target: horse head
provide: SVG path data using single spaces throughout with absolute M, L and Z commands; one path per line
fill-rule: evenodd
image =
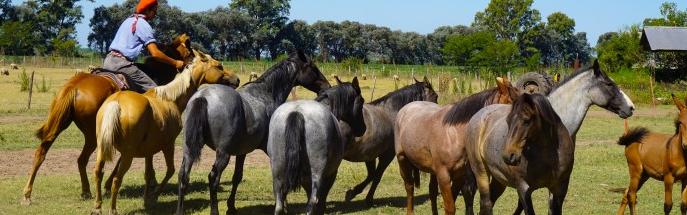
M 170 57 L 174 59 L 182 60 L 186 63 L 190 63 L 194 57 L 194 52 L 192 51 L 190 38 L 186 33 L 181 34 L 174 38 L 171 44 L 164 46 L 164 52 Z
M 595 60 L 592 68 L 594 72 L 594 78 L 591 79 L 591 87 L 588 91 L 588 95 L 591 99 L 592 103 L 612 112 L 617 114 L 622 118 L 627 118 L 633 115 L 634 105 L 630 99 L 617 85 L 614 81 L 605 74 L 605 72 L 601 71 L 599 67 L 598 61 Z
M 502 154 L 502 158 L 507 165 L 519 165 L 525 148 L 531 148 L 533 151 L 541 147 L 536 146 L 528 146 L 528 144 L 533 144 L 547 142 L 551 141 L 542 141 L 541 137 L 545 137 L 546 135 L 553 134 L 552 130 L 559 127 L 555 123 L 561 123 L 558 117 L 545 96 L 538 94 L 523 94 L 516 99 L 512 107 L 511 112 L 507 115 L 506 121 L 508 125 L 508 130 L 505 148 Z
M 210 84 L 222 84 L 234 87 L 237 87 L 240 81 L 238 77 L 233 72 L 225 71 L 220 61 L 214 60 L 211 56 L 200 51 L 192 50 L 195 56 L 192 62 L 193 66 L 192 68 L 193 70 L 191 76 L 192 81 L 198 86 L 205 83 Z
M 315 100 L 320 101 L 326 100 L 325 102 L 329 104 L 333 114 L 340 120 L 346 122 L 351 127 L 354 136 L 361 136 L 366 132 L 366 127 L 363 116 L 363 109 L 364 101 L 357 77 L 353 78 L 352 82 L 343 82 L 337 77 L 335 77 L 337 83 L 337 87 L 329 88 L 321 92 Z
M 416 79 L 414 79 L 416 83 L 416 84 L 420 84 L 423 85 L 424 89 L 422 95 L 422 100 L 424 101 L 428 101 L 432 102 L 437 103 L 438 99 L 438 95 L 433 88 L 433 87 L 426 76 L 425 75 L 422 82 L 421 82 Z
M 687 149 L 687 107 L 678 97 L 673 94 L 672 93 L 672 98 L 675 104 L 679 111 L 679 115 L 675 121 L 676 133 L 676 135 L 679 135 L 683 149 Z M 687 103 L 687 99 L 686 97 L 686 101 Z
M 331 87 L 325 76 L 321 72 L 312 60 L 306 56 L 302 50 L 298 50 L 290 55 L 288 60 L 294 62 L 298 72 L 296 75 L 296 84 L 302 86 L 311 91 L 315 92 L 319 92 L 323 90 L 327 89 Z

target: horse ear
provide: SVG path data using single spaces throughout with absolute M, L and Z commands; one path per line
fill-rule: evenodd
M 419 83 L 420 81 L 415 78 L 417 77 L 413 76 L 413 81 L 414 79 L 415 83 Z
M 429 83 L 429 81 L 427 77 L 428 76 L 424 76 L 423 78 L 423 82 L 428 83 Z
M 360 89 L 358 80 L 357 76 L 355 76 L 352 81 L 352 85 L 355 87 L 359 89 L 359 87 Z
M 308 62 L 308 60 L 303 50 L 302 49 L 298 49 L 296 52 L 299 59 L 300 60 L 303 62 Z
M 335 80 L 336 80 L 337 84 L 338 85 L 342 84 L 342 82 L 339 78 L 338 76 L 334 76 Z
M 681 101 L 680 100 L 678 97 L 673 94 L 671 94 L 673 100 L 675 104 L 680 111 L 682 111 L 686 109 L 687 109 L 687 108 L 683 102 Z
M 505 79 L 501 77 L 498 77 L 496 78 L 497 82 L 497 87 L 500 93 L 504 94 L 508 92 L 508 86 L 509 82 Z
M 602 72 L 599 65 L 598 60 L 599 59 L 595 59 L 592 67 L 594 71 L 594 73 L 597 77 L 598 76 L 602 75 Z

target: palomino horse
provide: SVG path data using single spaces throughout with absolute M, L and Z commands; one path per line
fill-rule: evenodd
M 274 214 L 286 214 L 286 202 L 288 191 L 297 190 L 301 185 L 306 191 L 308 198 L 306 214 L 324 214 L 327 196 L 336 178 L 338 168 L 344 153 L 344 146 L 352 142 L 354 138 L 365 134 L 366 127 L 363 117 L 363 109 L 364 101 L 362 97 L 357 78 L 356 76 L 351 83 L 343 83 L 336 77 L 338 85 L 328 89 L 319 94 L 315 101 L 309 100 L 300 100 L 285 103 L 277 108 L 270 120 L 267 147 L 267 152 L 270 156 L 273 180 L 273 190 L 276 201 Z
M 68 81 L 63 87 L 52 102 L 46 122 L 37 130 L 36 135 L 42 142 L 36 150 L 30 176 L 24 189 L 24 197 L 23 204 L 30 204 L 33 184 L 38 171 L 44 160 L 48 151 L 59 134 L 70 125 L 72 120 L 84 135 L 85 141 L 82 151 L 77 161 L 81 180 L 82 198 L 90 198 L 91 194 L 86 169 L 87 162 L 96 147 L 96 139 L 95 130 L 96 114 L 103 101 L 109 96 L 119 90 L 111 80 L 102 76 L 85 73 L 79 73 Z M 190 38 L 183 34 L 175 38 L 172 44 L 162 49 L 168 56 L 188 62 L 194 57 L 190 49 Z M 162 73 L 176 74 L 177 70 L 173 67 L 158 65 L 157 61 L 146 60 L 146 68 L 158 68 L 158 74 L 165 75 Z M 232 85 L 238 85 L 238 77 L 232 74 Z M 147 165 L 146 170 L 152 170 L 152 165 Z M 150 158 L 148 163 L 153 163 Z
M 524 208 L 526 214 L 535 214 L 530 196 L 534 190 L 545 187 L 550 191 L 549 214 L 561 214 L 563 201 L 566 195 L 574 158 L 574 144 L 567 130 L 545 97 L 539 94 L 523 94 L 511 105 L 500 104 L 487 106 L 474 115 L 467 125 L 465 143 L 470 166 L 477 180 L 477 186 L 481 196 L 480 214 L 492 214 L 493 202 L 506 190 L 504 185 L 516 188 L 519 196 L 520 207 Z
M 95 168 L 96 188 L 95 213 L 99 214 L 102 201 L 101 186 L 104 162 L 111 160 L 115 149 L 121 154 L 111 192 L 111 214 L 116 214 L 116 203 L 117 195 L 125 174 L 129 168 L 134 157 L 151 157 L 162 149 L 166 161 L 167 169 L 166 175 L 156 190 L 154 194 L 150 195 L 148 186 L 146 184 L 145 195 L 146 200 L 156 199 L 160 191 L 172 176 L 174 171 L 173 155 L 174 151 L 174 140 L 182 129 L 181 114 L 191 96 L 201 84 L 228 83 L 230 77 L 225 77 L 221 63 L 213 59 L 208 55 L 195 51 L 195 58 L 173 81 L 166 85 L 154 88 L 143 94 L 130 91 L 121 91 L 110 96 L 99 110 L 96 119 L 96 129 L 98 150 Z
M 344 159 L 353 162 L 365 162 L 368 175 L 361 183 L 350 189 L 346 193 L 346 201 L 352 200 L 357 194 L 361 193 L 366 186 L 372 182 L 371 186 L 365 199 L 366 203 L 371 205 L 373 200 L 375 191 L 383 175 L 385 170 L 395 157 L 394 144 L 394 135 L 393 131 L 394 125 L 398 111 L 407 104 L 414 101 L 427 101 L 436 103 L 438 96 L 425 76 L 422 82 L 415 80 L 415 83 L 390 93 L 363 106 L 363 114 L 367 128 L 365 134 L 359 138 L 355 138 L 355 142 L 346 145 Z M 379 159 L 378 163 L 375 161 Z
M 433 212 L 436 212 L 437 181 L 444 201 L 444 209 L 446 214 L 455 214 L 455 192 L 451 190 L 452 185 L 462 185 L 466 168 L 466 161 L 463 142 L 464 128 L 471 116 L 484 106 L 500 103 L 510 103 L 519 93 L 517 89 L 513 87 L 507 79 L 497 78 L 497 87 L 472 95 L 451 106 L 441 107 L 435 103 L 421 101 L 409 103 L 399 111 L 394 128 L 395 140 L 395 150 L 401 174 L 404 181 L 407 194 L 407 214 L 413 214 L 413 184 L 419 186 L 419 175 L 418 170 L 431 173 L 432 177 L 430 184 L 430 197 L 433 203 Z M 466 213 L 472 213 L 471 202 L 466 204 Z
M 681 214 L 687 214 L 687 179 L 685 150 L 687 147 L 687 107 L 674 95 L 672 95 L 673 100 L 679 111 L 679 115 L 675 121 L 675 134 L 671 135 L 651 132 L 642 127 L 634 128 L 618 139 L 618 144 L 625 146 L 625 155 L 627 159 L 630 177 L 630 182 L 629 186 L 625 191 L 618 212 L 619 215 L 624 213 L 625 208 L 629 205 L 630 210 L 630 214 L 637 214 L 636 206 L 637 192 L 650 177 L 664 182 L 665 188 L 665 193 L 664 210 L 665 214 L 670 214 L 672 207 L 672 186 L 677 179 L 682 182 L 681 197 Z
M 177 214 L 183 214 L 184 195 L 189 182 L 189 176 L 193 162 L 199 159 L 201 150 L 205 144 L 216 151 L 216 160 L 209 175 L 210 203 L 212 214 L 218 214 L 217 190 L 219 189 L 221 174 L 229 163 L 230 155 L 237 155 L 236 168 L 232 181 L 233 187 L 228 201 L 228 212 L 235 212 L 236 209 L 234 205 L 236 190 L 242 178 L 243 161 L 246 154 L 258 148 L 264 150 L 267 142 L 269 119 L 276 108 L 285 102 L 292 88 L 297 85 L 303 86 L 311 91 L 316 92 L 329 88 L 330 84 L 314 63 L 301 50 L 289 55 L 289 58 L 275 65 L 256 80 L 248 83 L 238 90 L 220 85 L 210 85 L 198 91 L 191 99 L 189 103 L 189 108 L 185 116 L 186 127 L 184 135 L 184 155 L 179 175 L 179 198 L 177 210 Z
M 587 67 L 576 71 L 564 79 L 558 86 L 553 89 L 547 97 L 552 107 L 560 118 L 574 142 L 578 131 L 586 115 L 589 108 L 593 105 L 598 106 L 617 114 L 620 118 L 626 118 L 631 116 L 634 109 L 634 105 L 627 95 L 601 70 L 596 60 L 591 67 Z M 475 197 L 471 193 L 463 193 L 465 199 L 471 199 Z M 518 214 L 522 211 L 521 202 L 519 202 L 516 211 Z M 495 186 L 503 186 L 493 181 Z M 493 200 L 499 197 L 492 196 Z M 475 186 L 477 185 L 471 184 L 467 186 Z M 474 178 L 467 180 L 474 181 Z M 474 188 L 466 190 L 474 190 Z M 470 202 L 473 200 L 465 200 Z

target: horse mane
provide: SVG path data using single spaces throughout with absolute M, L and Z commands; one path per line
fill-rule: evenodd
M 593 69 L 593 65 L 588 65 L 579 69 L 578 69 L 569 75 L 564 78 L 557 84 L 556 83 L 552 90 L 549 91 L 549 95 L 561 86 L 564 85 L 571 80 L 580 75 L 588 71 Z
M 343 117 L 347 111 L 351 111 L 352 107 L 346 106 L 357 94 L 355 89 L 351 82 L 345 82 L 338 85 L 325 90 L 318 95 L 315 99 L 315 101 L 328 104 L 333 114 L 338 118 Z
M 157 97 L 170 101 L 174 101 L 186 91 L 190 87 L 192 79 L 191 75 L 193 70 L 193 64 L 189 64 L 182 72 L 177 74 L 173 80 L 169 83 L 165 85 L 159 86 L 154 88 Z
M 498 92 L 498 88 L 491 88 L 478 93 L 472 95 L 459 101 L 453 105 L 447 114 L 443 117 L 443 123 L 449 125 L 454 125 L 468 122 L 472 116 L 485 106 L 487 102 L 492 96 Z
M 401 108 L 406 104 L 410 103 L 410 102 L 422 100 L 423 93 L 425 88 L 426 84 L 425 82 L 417 82 L 417 83 L 410 85 L 404 87 L 395 91 L 389 93 L 369 103 L 373 105 L 379 105 L 387 103 L 390 103 L 392 108 L 397 110 Z
M 679 134 L 679 127 L 681 123 L 677 117 L 674 121 L 675 130 L 675 134 Z
M 278 80 L 285 80 L 290 78 L 289 75 L 290 66 L 296 63 L 294 61 L 291 57 L 278 63 L 269 68 L 269 69 L 255 80 L 246 83 L 242 86 L 246 86 L 251 84 L 262 83 L 272 83 Z
M 544 125 L 545 128 L 555 128 L 554 124 L 562 123 L 560 118 L 555 111 L 548 100 L 546 96 L 539 94 L 523 94 L 513 103 L 511 111 L 508 115 L 506 119 L 511 119 L 524 110 L 525 107 L 532 105 L 534 106 L 536 111 L 540 118 L 549 125 Z

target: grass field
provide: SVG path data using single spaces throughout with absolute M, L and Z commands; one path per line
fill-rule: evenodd
M 73 125 L 63 133 L 53 146 L 35 183 L 32 206 L 19 205 L 34 149 L 38 143 L 32 134 L 44 118 L 51 100 L 63 82 L 74 74 L 74 69 L 52 69 L 27 67 L 27 72 L 35 71 L 39 81 L 43 75 L 50 84 L 48 92 L 34 92 L 31 110 L 26 110 L 28 93 L 19 91 L 18 75 L 15 69 L 9 77 L 0 75 L 0 160 L 0 214 L 87 214 L 91 209 L 94 201 L 79 199 L 80 186 L 75 157 L 69 156 L 82 147 L 82 135 Z M 622 120 L 601 108 L 592 108 L 577 137 L 576 160 L 568 195 L 563 209 L 566 214 L 610 214 L 616 212 L 621 196 L 620 191 L 628 185 L 628 174 L 622 147 L 614 143 L 622 133 Z M 343 201 L 346 190 L 365 178 L 365 172 L 363 163 L 352 163 L 343 161 L 336 182 L 328 198 L 327 213 L 386 214 L 399 214 L 405 211 L 405 193 L 395 161 L 388 169 L 376 193 L 376 206 L 368 207 L 363 202 L 365 192 L 349 203 Z M 263 153 L 258 151 L 251 154 L 237 198 L 237 206 L 241 214 L 271 214 L 273 207 L 272 189 L 269 165 Z M 118 204 L 119 212 L 125 214 L 172 214 L 176 206 L 176 174 L 172 179 L 164 194 L 153 208 L 144 209 L 142 197 L 143 173 L 141 166 L 142 160 L 136 160 L 135 165 L 125 178 Z M 206 215 L 209 211 L 209 196 L 207 186 L 207 176 L 214 156 L 203 156 L 201 164 L 195 167 L 191 177 L 192 186 L 186 200 L 188 212 Z M 653 109 L 648 106 L 640 106 L 630 121 L 631 126 L 642 125 L 657 131 L 670 133 L 674 131 L 672 121 L 676 112 L 674 106 L 660 105 Z M 655 214 L 661 213 L 663 208 L 663 184 L 651 179 L 639 193 L 639 212 Z M 427 185 L 428 177 L 424 174 L 421 187 L 416 190 L 416 214 L 430 214 Z M 496 204 L 496 214 L 511 213 L 517 201 L 514 189 L 508 189 Z M 231 184 L 232 165 L 224 172 L 222 190 L 219 194 L 221 213 L 226 210 L 226 200 Z M 390 77 L 380 77 L 376 82 L 374 97 L 378 98 L 394 89 L 394 83 Z M 537 213 L 547 213 L 547 191 L 537 190 L 533 198 Z M 299 213 L 303 212 L 305 199 L 303 191 L 290 194 L 291 206 Z M 361 82 L 366 101 L 370 101 L 373 80 L 369 79 Z M 455 100 L 461 96 L 442 92 L 440 102 L 444 104 Z M 674 203 L 673 214 L 679 213 L 679 190 L 675 188 L 673 194 Z M 301 88 L 297 89 L 298 98 L 311 98 L 315 95 Z M 464 206 L 460 196 L 456 202 L 459 214 L 463 212 Z M 164 168 L 156 168 L 159 181 L 164 173 Z M 109 198 L 105 198 L 103 206 L 105 213 L 109 207 Z M 410 79 L 403 77 L 400 86 L 409 83 Z M 92 177 L 92 163 L 88 168 L 88 174 Z M 248 78 L 242 73 L 241 79 L 244 84 Z M 476 92 L 480 84 L 473 80 Z M 474 207 L 479 208 L 477 200 Z

